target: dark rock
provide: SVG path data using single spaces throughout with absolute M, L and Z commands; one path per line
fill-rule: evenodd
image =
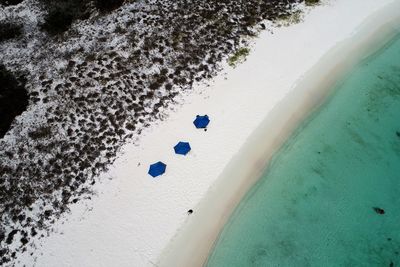
M 373 209 L 376 213 L 381 215 L 385 214 L 385 213 L 384 209 L 382 209 L 378 207 L 373 207 Z

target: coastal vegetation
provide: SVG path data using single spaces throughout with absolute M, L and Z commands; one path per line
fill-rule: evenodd
M 62 33 L 68 30 L 73 22 L 78 19 L 83 19 L 88 18 L 89 14 L 85 1 L 73 0 L 51 0 L 49 1 L 45 0 L 41 0 L 41 4 L 46 13 L 43 24 L 41 25 L 43 30 L 47 31 L 49 34 L 54 35 Z
M 244 62 L 246 58 L 249 54 L 250 53 L 250 49 L 245 47 L 241 47 L 243 48 L 239 48 L 228 60 L 228 64 L 232 67 L 236 67 L 237 65 L 238 64 Z
M 23 79 L 19 79 L 16 77 L 2 65 L 0 65 L 0 119 L 0 138 L 2 138 L 8 130 L 13 121 L 15 117 L 22 113 L 26 108 L 28 104 L 28 97 L 27 92 L 24 87 L 24 83 Z
M 12 39 L 19 37 L 22 33 L 22 28 L 23 28 L 21 24 L 9 22 L 0 22 L 0 42 L 6 41 Z
M 0 5 L 9 6 L 16 5 L 22 2 L 24 0 L 0 0 Z
M 279 27 L 287 27 L 291 25 L 300 23 L 303 19 L 303 14 L 300 10 L 296 10 L 290 14 L 285 14 L 281 16 L 280 16 L 273 22 Z
M 95 0 L 94 2 L 96 7 L 102 12 L 108 12 L 113 10 L 121 6 L 124 2 L 124 0 Z
M 46 31 L 51 35 L 55 35 L 60 34 L 70 29 L 73 22 L 79 20 L 84 20 L 89 19 L 90 15 L 94 13 L 93 6 L 100 12 L 103 14 L 111 11 L 117 8 L 123 4 L 124 0 L 97 0 L 91 1 L 87 0 L 83 1 L 77 0 L 40 0 L 42 7 L 47 13 L 44 19 L 44 23 L 42 25 L 42 29 Z
M 309 6 L 315 5 L 320 3 L 320 0 L 305 0 L 305 4 Z

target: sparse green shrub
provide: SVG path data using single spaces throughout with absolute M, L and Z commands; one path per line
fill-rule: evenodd
M 121 25 L 117 25 L 115 29 L 115 32 L 119 34 L 123 34 L 127 33 L 127 30 L 123 27 Z
M 21 35 L 22 33 L 22 25 L 20 24 L 8 22 L 0 22 L 0 42 L 1 42 L 15 38 Z
M 305 0 L 305 4 L 308 6 L 315 5 L 321 2 L 319 1 L 321 0 Z
M 28 135 L 31 138 L 35 140 L 38 139 L 42 139 L 50 136 L 52 132 L 51 127 L 47 126 L 42 126 L 34 130 L 29 132 Z
M 248 48 L 240 48 L 228 59 L 228 63 L 231 67 L 235 67 L 238 63 L 240 63 L 244 62 L 246 57 L 249 55 L 250 51 L 250 49 Z
M 291 25 L 300 23 L 303 19 L 303 15 L 302 11 L 298 10 L 284 15 L 279 16 L 275 21 L 275 22 L 278 27 L 283 27 L 281 26 L 287 27 Z

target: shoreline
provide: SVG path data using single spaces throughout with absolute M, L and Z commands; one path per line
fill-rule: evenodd
M 337 81 L 333 74 L 326 75 L 321 71 L 320 75 L 310 75 L 310 70 L 326 57 L 326 53 L 340 46 L 342 41 L 350 42 L 355 30 L 369 17 L 384 7 L 399 0 L 341 0 L 336 0 L 310 10 L 300 24 L 274 29 L 272 33 L 264 30 L 256 40 L 245 62 L 234 68 L 227 67 L 208 85 L 197 85 L 192 92 L 185 93 L 180 104 L 168 113 L 168 117 L 145 129 L 137 142 L 125 146 L 109 172 L 105 173 L 93 187 L 95 195 L 89 199 L 70 206 L 71 211 L 54 224 L 54 232 L 40 240 L 41 247 L 35 248 L 35 263 L 29 254 L 30 250 L 20 257 L 17 266 L 121 266 L 200 266 L 206 259 L 219 232 L 242 197 L 257 180 L 266 164 L 266 160 L 280 145 L 301 120 L 302 113 L 284 120 L 283 115 L 290 115 L 287 111 L 303 110 L 307 116 L 307 108 L 292 105 L 304 103 L 295 98 L 302 97 L 308 100 L 305 105 L 315 106 L 326 96 L 325 91 L 310 95 L 309 91 L 299 90 L 296 84 L 303 78 L 302 85 L 310 77 L 331 77 L 326 83 Z M 149 165 L 160 160 L 167 164 L 166 174 L 154 179 L 147 174 Z M 192 122 L 197 114 L 210 116 L 211 121 L 207 132 L 195 129 Z M 174 155 L 173 147 L 179 141 L 189 141 L 192 149 L 187 156 Z M 257 140 L 272 144 L 271 148 L 264 148 Z M 247 165 L 241 161 L 249 154 Z M 345 73 L 344 68 L 337 66 L 337 70 Z M 186 211 L 193 209 L 194 213 L 189 216 Z M 269 131 L 268 139 L 263 135 Z M 318 81 L 309 80 L 310 84 Z
M 204 198 L 196 208 L 196 215 L 184 225 L 178 234 L 160 257 L 157 266 L 204 266 L 208 259 L 225 225 L 233 214 L 237 206 L 250 189 L 258 182 L 261 175 L 269 165 L 274 155 L 303 122 L 324 103 L 334 91 L 335 84 L 345 77 L 355 66 L 384 47 L 393 37 L 399 34 L 400 16 L 395 10 L 400 10 L 400 2 L 393 2 L 373 13 L 357 27 L 356 32 L 349 38 L 337 44 L 322 57 L 318 61 L 304 76 L 285 98 L 279 102 L 245 142 L 238 152 L 225 168 L 222 174 Z M 379 23 L 375 22 L 380 19 Z M 209 218 L 213 218 L 210 222 Z

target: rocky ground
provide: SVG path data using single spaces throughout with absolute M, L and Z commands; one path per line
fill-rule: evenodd
M 163 112 L 174 104 L 176 97 L 185 90 L 190 90 L 194 83 L 204 81 L 213 77 L 228 57 L 246 46 L 246 38 L 254 36 L 261 30 L 266 28 L 266 21 L 273 22 L 287 18 L 296 11 L 300 0 L 221 0 L 217 1 L 191 0 L 84 1 L 0 0 L 0 98 L 5 103 L 16 103 L 0 110 L 0 117 L 11 116 L 10 123 L 1 124 L 0 147 L 0 264 L 11 265 L 16 255 L 33 245 L 33 240 L 51 230 L 52 223 L 68 210 L 68 205 L 90 196 L 92 185 L 98 181 L 98 176 L 114 161 L 120 147 L 128 141 L 134 143 L 143 128 L 153 121 L 162 117 Z

